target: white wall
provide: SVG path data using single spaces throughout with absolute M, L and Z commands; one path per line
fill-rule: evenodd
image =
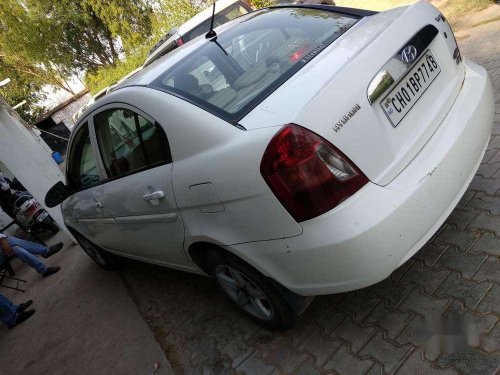
M 52 158 L 50 149 L 41 138 L 29 130 L 27 126 L 14 110 L 6 103 L 4 99 L 0 95 L 0 159 L 10 172 L 16 176 L 19 180 L 42 205 L 44 205 L 44 199 L 47 192 L 53 185 L 59 181 L 64 181 L 63 173 Z M 47 210 L 61 228 L 67 231 L 64 225 L 60 208 L 60 206 Z

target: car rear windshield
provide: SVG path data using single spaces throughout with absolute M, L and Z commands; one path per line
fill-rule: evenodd
M 331 43 L 358 21 L 359 17 L 317 9 L 297 7 L 264 9 L 253 13 L 233 27 L 228 29 L 171 67 L 150 84 L 151 87 L 176 95 L 232 123 L 236 123 L 253 108 Z

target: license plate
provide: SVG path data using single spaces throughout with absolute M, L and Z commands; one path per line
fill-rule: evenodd
M 382 100 L 381 105 L 382 109 L 391 123 L 393 127 L 397 127 L 399 124 L 418 101 L 440 73 L 441 69 L 431 52 L 428 49 L 423 56 L 397 86 Z

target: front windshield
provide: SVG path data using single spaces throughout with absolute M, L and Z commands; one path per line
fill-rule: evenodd
M 250 108 L 260 102 L 304 65 L 357 22 L 357 18 L 333 12 L 315 9 L 289 7 L 265 9 L 254 13 L 237 25 L 221 33 L 215 41 L 208 42 L 191 54 L 169 69 L 153 82 L 150 86 L 175 94 L 232 122 L 236 120 Z

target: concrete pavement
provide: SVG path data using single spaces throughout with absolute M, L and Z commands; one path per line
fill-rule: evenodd
M 60 240 L 66 242 L 63 250 L 46 261 L 46 265 L 61 265 L 61 272 L 44 279 L 26 265 L 14 264 L 18 277 L 28 281 L 26 293 L 12 291 L 1 287 L 0 292 L 17 303 L 33 299 L 33 307 L 38 311 L 32 318 L 11 330 L 0 325 L 0 373 L 12 375 L 21 374 L 48 374 L 52 375 L 65 374 L 153 374 L 154 363 L 160 362 L 160 369 L 155 373 L 165 375 L 173 373 L 153 335 L 139 314 L 122 281 L 117 273 L 102 270 L 89 259 L 78 246 L 72 244 L 62 232 L 50 239 L 52 244 Z

